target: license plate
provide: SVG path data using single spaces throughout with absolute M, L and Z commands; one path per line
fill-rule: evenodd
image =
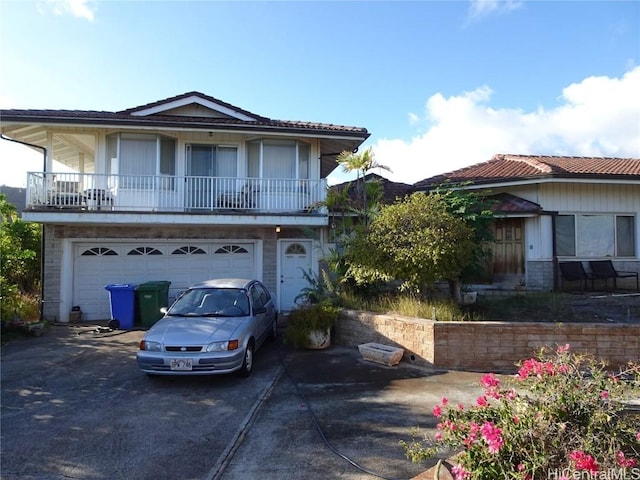
M 192 359 L 171 359 L 170 364 L 170 366 L 171 370 L 184 371 L 188 371 L 192 370 Z

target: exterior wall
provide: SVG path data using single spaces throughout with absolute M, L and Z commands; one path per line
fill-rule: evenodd
M 178 226 L 172 227 L 124 226 L 99 226 L 45 225 L 44 234 L 45 276 L 43 284 L 43 315 L 46 320 L 59 320 L 65 317 L 60 307 L 64 293 L 71 290 L 73 282 L 73 273 L 68 266 L 73 264 L 73 259 L 65 259 L 64 255 L 72 255 L 64 250 L 63 243 L 69 239 L 95 240 L 106 239 L 150 239 L 154 240 L 175 239 L 259 239 L 263 241 L 262 262 L 262 279 L 267 287 L 273 291 L 277 292 L 277 238 L 273 228 L 248 229 L 240 226 L 234 227 L 190 227 Z
M 569 181 L 565 182 L 555 182 L 509 187 L 500 190 L 539 204 L 545 211 L 572 212 L 587 212 L 596 213 L 600 212 L 637 213 L 640 209 L 640 185 L 635 185 L 611 183 L 585 183 Z
M 262 230 L 266 236 L 263 246 L 263 270 L 262 274 L 263 276 L 262 280 L 265 285 L 272 292 L 277 292 L 278 283 L 277 280 L 277 239 L 275 233 L 275 229 L 271 228 Z
M 632 259 L 613 259 L 615 267 L 619 270 L 640 272 L 640 189 L 640 185 L 616 184 L 570 183 L 572 182 L 560 183 L 555 182 L 504 188 L 504 191 L 539 204 L 545 212 L 572 213 L 622 213 L 635 215 L 635 223 L 636 257 Z M 533 289 L 550 290 L 554 288 L 554 271 L 552 214 L 545 214 L 540 216 L 525 219 L 525 240 L 526 286 Z M 635 288 L 635 282 L 620 280 L 618 285 L 624 288 Z M 566 260 L 587 261 L 591 258 L 566 257 Z
M 526 261 L 526 284 L 528 288 L 545 291 L 552 291 L 554 288 L 554 263 L 552 260 L 538 261 Z M 622 271 L 640 272 L 640 261 L 632 260 L 613 260 L 614 265 L 617 270 Z M 635 291 L 636 285 L 635 278 L 626 278 L 622 279 L 617 279 L 617 285 L 619 289 L 626 289 Z M 595 287 L 604 289 L 605 284 L 603 280 L 596 280 Z M 607 288 L 612 288 L 612 281 L 609 280 Z M 559 279 L 556 287 L 560 287 L 561 283 Z
M 570 183 L 548 183 L 505 188 L 503 191 L 537 203 L 547 212 L 570 213 L 624 213 L 636 215 L 636 258 L 640 257 L 640 219 L 637 215 L 640 211 L 640 185 Z M 526 242 L 525 247 L 527 260 L 552 260 L 553 251 L 552 246 L 552 228 L 550 215 L 544 215 L 536 219 L 526 219 Z M 638 265 L 633 269 L 638 271 Z
M 44 259 L 42 293 L 42 315 L 45 320 L 52 321 L 60 319 L 61 286 L 62 270 L 62 243 L 61 239 L 56 239 L 55 235 L 56 231 L 56 226 L 48 225 L 44 225 L 43 232 L 43 249 Z
M 545 291 L 550 291 L 554 289 L 554 278 L 553 261 L 528 261 L 526 264 L 526 284 L 528 287 Z
M 177 135 L 175 131 L 149 130 L 144 133 L 165 135 L 176 139 L 176 176 L 186 176 L 186 145 L 191 144 L 236 146 L 238 150 L 238 176 L 243 177 L 247 175 L 247 154 L 246 143 L 249 138 L 247 135 L 227 132 L 214 132 L 210 133 L 199 131 L 182 132 Z M 317 180 L 321 178 L 320 171 L 320 152 L 318 139 L 302 137 L 286 137 L 291 140 L 300 140 L 310 144 L 309 175 L 309 180 Z M 96 164 L 88 164 L 84 172 L 107 173 L 105 165 L 109 160 L 105 158 L 106 152 L 106 134 L 101 131 L 96 144 Z M 283 138 L 263 135 L 259 138 Z M 131 130 L 123 129 L 118 131 L 125 133 Z M 108 133 L 115 133 L 112 129 Z M 103 152 L 102 156 L 97 152 Z
M 570 344 L 573 351 L 594 354 L 597 358 L 607 361 L 611 368 L 617 368 L 631 361 L 640 362 L 640 324 L 583 324 L 484 322 L 442 322 L 389 315 L 377 315 L 367 312 L 343 310 L 334 329 L 334 343 L 346 346 L 355 346 L 369 342 L 374 342 L 404 348 L 404 361 L 436 368 L 481 371 L 514 372 L 516 363 L 533 356 L 537 350 L 543 346 L 554 348 L 558 345 Z
M 542 216 L 527 218 L 525 220 L 525 253 L 527 261 L 550 260 L 553 258 L 553 252 L 552 235 L 553 231 L 552 224 L 552 215 L 540 215 Z

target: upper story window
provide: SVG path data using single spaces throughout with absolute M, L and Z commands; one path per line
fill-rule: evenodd
M 301 141 L 264 139 L 248 143 L 248 176 L 254 178 L 289 179 L 309 179 L 310 144 Z
M 153 188 L 157 181 L 157 176 L 174 176 L 176 163 L 176 139 L 155 134 L 129 133 L 115 133 L 107 137 L 108 173 L 119 175 L 119 188 L 139 188 L 146 189 Z M 159 187 L 166 189 L 173 188 L 173 181 L 163 181 Z
M 631 215 L 617 214 L 572 214 L 570 215 L 558 215 L 556 222 L 556 250 L 558 256 L 597 257 L 635 257 L 635 217 Z
M 238 163 L 237 147 L 233 146 L 188 144 L 187 147 L 187 175 L 191 176 L 214 177 L 237 177 Z

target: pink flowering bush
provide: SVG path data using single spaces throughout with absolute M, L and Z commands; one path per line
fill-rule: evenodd
M 640 414 L 625 409 L 624 400 L 640 393 L 640 364 L 629 364 L 626 370 L 613 374 L 591 357 L 570 352 L 567 344 L 552 352 L 544 348 L 537 357 L 520 362 L 517 376 L 507 379 L 505 387 L 495 374 L 483 375 L 481 382 L 484 392 L 472 406 L 450 405 L 446 398 L 433 408 L 433 415 L 439 419 L 436 436 L 419 438 L 416 431 L 411 442 L 402 442 L 408 459 L 419 462 L 442 452 L 458 452 L 453 458 L 454 465 L 452 472 L 457 480 L 468 479 L 493 480 L 500 479 L 601 478 L 602 474 L 615 473 L 618 478 L 640 478 Z

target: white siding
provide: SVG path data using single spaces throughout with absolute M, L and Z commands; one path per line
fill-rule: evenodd
M 502 190 L 514 195 L 539 204 L 544 211 L 563 213 L 609 213 L 630 214 L 636 216 L 636 256 L 640 251 L 640 185 L 569 183 L 550 183 L 509 188 Z M 527 219 L 525 223 L 525 255 L 527 261 L 545 260 L 552 261 L 552 224 L 551 215 L 543 215 L 539 218 Z

